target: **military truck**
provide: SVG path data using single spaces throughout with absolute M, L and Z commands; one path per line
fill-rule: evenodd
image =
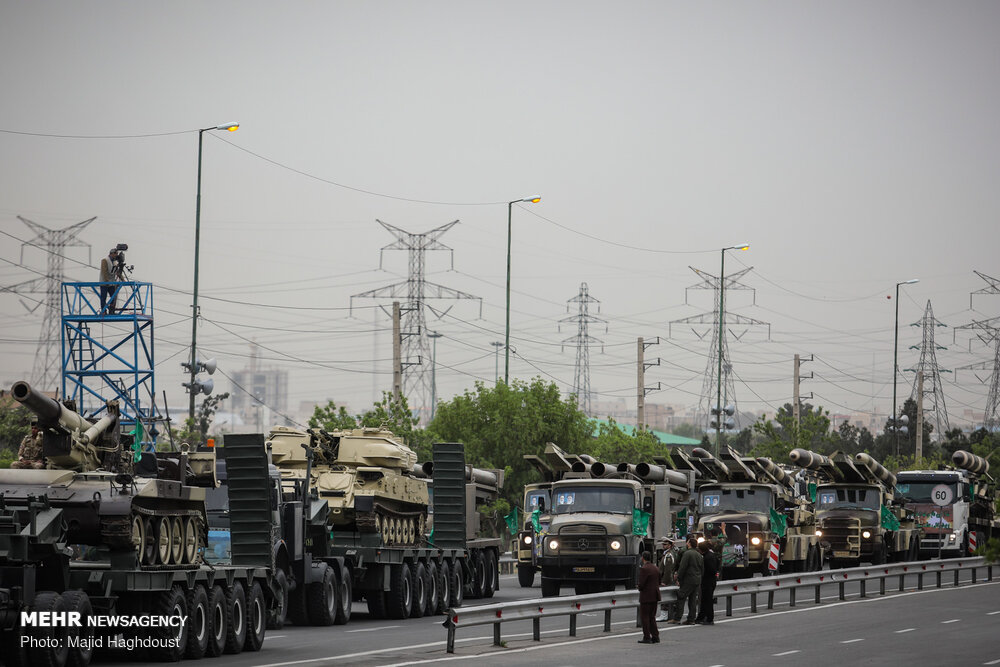
M 997 515 L 997 483 L 989 474 L 989 462 L 965 450 L 958 450 L 952 456 L 953 465 L 944 470 L 920 470 L 902 471 L 896 474 L 896 490 L 905 507 L 913 513 L 917 527 L 924 531 L 920 546 L 920 558 L 968 556 L 992 537 L 1000 537 L 1000 519 Z
M 210 453 L 138 453 L 119 429 L 117 404 L 108 402 L 104 416 L 92 423 L 67 405 L 36 392 L 24 381 L 13 386 L 12 396 L 36 414 L 43 433 L 44 470 L 0 470 L 0 641 L 5 665 L 87 665 L 96 649 L 144 649 L 149 659 L 169 661 L 261 649 L 274 598 L 268 561 L 257 557 L 257 548 L 269 543 L 270 533 L 253 522 L 241 521 L 233 534 L 231 563 L 215 566 L 205 559 L 205 487 L 214 484 L 214 456 Z M 258 514 L 264 448 L 242 447 L 235 441 L 233 454 L 239 461 L 231 471 L 231 492 L 237 495 L 242 519 Z M 97 630 L 92 620 L 151 615 L 188 620 L 143 629 L 121 628 Z M 79 627 L 45 627 L 46 612 L 79 614 Z
M 816 534 L 831 568 L 850 567 L 865 562 L 880 564 L 891 561 L 917 560 L 921 548 L 921 530 L 915 523 L 913 512 L 905 507 L 895 492 L 897 478 L 865 452 L 852 455 L 838 451 L 826 456 L 803 449 L 793 449 L 789 454 L 792 464 L 814 471 L 821 480 L 816 489 Z
M 539 534 L 541 550 L 537 558 L 543 597 L 558 596 L 563 585 L 572 585 L 577 594 L 613 590 L 618 584 L 630 589 L 635 587 L 641 555 L 644 551 L 655 552 L 656 537 L 666 535 L 674 528 L 671 507 L 686 504 L 688 490 L 685 476 L 661 466 L 647 464 L 610 466 L 600 463 L 577 460 L 571 470 L 578 475 L 586 473 L 589 477 L 569 477 L 553 482 L 549 491 L 551 502 L 547 531 Z
M 694 530 L 699 536 L 699 540 L 718 537 L 723 546 L 720 573 L 721 578 L 745 578 L 757 573 L 766 574 L 770 573 L 769 558 L 772 545 L 780 546 L 777 573 L 820 570 L 822 566 L 822 554 L 815 531 L 815 518 L 811 506 L 798 491 L 794 478 L 768 458 L 743 457 L 730 447 L 725 447 L 717 458 L 703 448 L 694 448 L 689 455 L 682 449 L 672 450 L 670 458 L 676 469 L 692 471 L 697 479 L 694 513 Z
M 310 565 L 304 586 L 297 576 L 290 584 L 289 617 L 327 624 L 327 609 L 349 609 L 349 600 L 365 600 L 371 617 L 401 619 L 439 613 L 462 604 L 466 593 L 482 596 L 483 588 L 476 586 L 477 572 L 486 572 L 487 553 L 467 539 L 467 515 L 477 510 L 467 505 L 466 470 L 463 445 L 455 443 L 434 444 L 434 529 L 432 542 L 426 536 L 430 503 L 427 474 L 417 462 L 415 453 L 397 440 L 392 433 L 376 427 L 332 432 L 275 427 L 268 434 L 268 448 L 280 473 L 286 498 L 306 489 L 304 544 Z M 319 587 L 308 582 L 323 567 L 332 573 L 329 583 Z

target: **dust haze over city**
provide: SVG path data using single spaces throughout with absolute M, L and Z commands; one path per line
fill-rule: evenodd
M 994 351 L 961 326 L 1000 315 L 1000 295 L 970 293 L 991 288 L 975 271 L 997 278 L 1000 67 L 1000 5 L 988 2 L 790 3 L 571 2 L 6 3 L 0 7 L 0 286 L 20 284 L 44 274 L 48 258 L 18 216 L 55 230 L 97 216 L 78 237 L 91 246 L 64 248 L 66 281 L 97 281 L 99 260 L 117 243 L 127 243 L 135 280 L 154 283 L 156 392 L 166 391 L 173 416 L 187 411 L 181 364 L 190 355 L 198 130 L 238 121 L 236 133 L 209 131 L 203 135 L 198 356 L 218 359 L 217 391 L 240 392 L 225 378 L 248 367 L 255 342 L 258 367 L 288 371 L 287 405 L 268 405 L 267 418 L 305 422 L 300 406 L 330 400 L 360 412 L 392 387 L 391 300 L 350 297 L 408 279 L 407 253 L 377 220 L 418 235 L 457 220 L 437 241 L 451 249 L 425 253 L 425 280 L 480 299 L 428 300 L 427 328 L 436 332 L 437 398 L 442 401 L 502 375 L 508 202 L 540 195 L 539 203 L 515 203 L 511 208 L 511 378 L 553 381 L 566 393 L 574 387 L 576 354 L 575 302 L 584 282 L 593 299 L 589 375 L 593 417 L 635 412 L 637 337 L 660 342 L 646 349 L 648 403 L 673 407 L 678 417 L 699 407 L 710 353 L 715 293 L 690 267 L 717 277 L 723 248 L 750 243 L 750 250 L 725 252 L 726 276 L 750 268 L 737 280 L 750 290 L 726 290 L 726 311 L 766 325 L 732 326 L 726 336 L 739 411 L 769 414 L 792 400 L 792 356 L 811 357 L 801 391 L 835 415 L 865 415 L 879 429 L 892 409 L 895 284 L 917 278 L 900 289 L 898 404 L 909 397 L 922 339 L 918 323 L 929 300 L 936 318 L 937 365 L 948 370 L 985 362 L 985 370 L 941 373 L 951 425 L 970 429 L 983 421 Z M 0 292 L 0 377 L 5 387 L 33 373 L 45 294 Z M 707 313 L 708 325 L 669 324 Z

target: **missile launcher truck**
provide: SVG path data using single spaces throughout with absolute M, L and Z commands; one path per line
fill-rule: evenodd
M 964 450 L 958 450 L 952 456 L 953 465 L 944 470 L 910 470 L 897 473 L 896 491 L 907 509 L 913 512 L 917 526 L 923 530 L 923 537 L 920 544 L 920 557 L 926 558 L 970 555 L 992 537 L 1000 537 L 1000 520 L 997 513 L 997 481 L 989 475 L 989 463 L 982 458 Z
M 694 530 L 702 539 L 718 537 L 723 546 L 720 573 L 721 578 L 745 578 L 757 573 L 768 574 L 770 554 L 773 544 L 780 547 L 777 569 L 778 573 L 820 570 L 822 566 L 822 556 L 815 530 L 815 520 L 812 508 L 797 488 L 792 475 L 767 458 L 744 457 L 727 446 L 717 458 L 703 448 L 694 448 L 689 454 L 678 447 L 671 451 L 670 460 L 676 469 L 689 472 L 696 477 L 696 489 L 694 496 Z
M 828 456 L 797 448 L 789 452 L 792 464 L 815 472 L 820 480 L 816 490 L 816 532 L 825 556 L 832 568 L 855 566 L 863 562 L 882 564 L 888 561 L 917 560 L 921 547 L 921 530 L 915 522 L 913 512 L 907 509 L 896 493 L 897 478 L 865 452 L 852 455 L 837 451 Z
M 214 455 L 183 451 L 179 454 L 143 453 L 138 457 L 120 433 L 118 404 L 108 401 L 105 415 L 93 423 L 71 408 L 32 389 L 25 381 L 13 385 L 12 396 L 38 416 L 45 469 L 0 469 L 0 643 L 5 664 L 87 665 L 95 650 L 148 642 L 147 657 L 159 661 L 260 649 L 274 601 L 268 560 L 255 557 L 255 548 L 269 539 L 269 530 L 247 525 L 235 531 L 231 564 L 222 567 L 205 563 L 206 525 L 205 488 L 214 485 Z M 244 513 L 254 513 L 264 449 L 242 448 L 236 443 L 233 454 L 243 460 L 234 476 Z M 184 624 L 136 629 L 98 629 L 99 617 L 147 616 L 188 617 Z M 44 612 L 79 613 L 80 627 L 43 627 Z
M 548 529 L 538 534 L 540 549 L 536 561 L 540 574 L 543 597 L 558 596 L 562 585 L 572 585 L 577 594 L 612 590 L 621 583 L 627 590 L 636 587 L 638 569 L 643 551 L 656 552 L 656 539 L 672 532 L 674 515 L 670 509 L 686 504 L 689 491 L 687 476 L 660 465 L 623 463 L 617 466 L 579 459 L 571 465 L 571 473 L 552 483 L 549 492 L 551 508 L 540 498 L 540 512 L 549 511 Z
M 289 577 L 289 616 L 294 622 L 324 625 L 348 621 L 351 601 L 365 600 L 372 617 L 401 619 L 445 612 L 447 608 L 460 606 L 466 594 L 482 596 L 486 572 L 499 560 L 491 558 L 468 537 L 468 515 L 477 513 L 474 504 L 467 503 L 466 468 L 462 444 L 435 443 L 432 471 L 434 487 L 434 530 L 431 542 L 427 538 L 431 505 L 428 474 L 416 461 L 416 454 L 388 431 L 375 427 L 332 432 L 274 427 L 267 437 L 267 447 L 280 474 L 284 499 L 302 498 L 302 533 L 294 547 L 302 552 Z

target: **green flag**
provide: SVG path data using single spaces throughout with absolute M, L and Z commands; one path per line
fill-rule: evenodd
M 687 509 L 682 509 L 676 514 L 675 527 L 676 532 L 679 537 L 683 538 L 687 536 Z
M 504 516 L 504 519 L 509 529 L 510 535 L 514 536 L 518 533 L 520 526 L 520 522 L 518 517 L 519 511 L 516 505 L 510 513 Z
M 881 526 L 886 529 L 894 531 L 900 529 L 900 523 L 898 519 L 889 509 L 889 508 L 883 505 L 881 508 Z
M 632 533 L 635 535 L 646 535 L 648 529 L 649 521 L 651 514 L 639 508 L 633 508 L 632 515 Z
M 771 507 L 769 511 L 772 527 L 772 531 L 779 537 L 783 537 L 786 535 L 787 527 L 787 517 L 778 513 Z
M 533 528 L 536 533 L 540 533 L 541 529 L 539 517 L 541 513 L 539 509 L 532 511 L 531 518 Z
M 132 451 L 133 463 L 137 463 L 141 458 L 141 442 L 143 438 L 143 430 L 142 423 L 137 420 L 134 429 L 128 434 L 133 436 Z
M 817 483 L 808 483 L 807 488 L 808 494 L 811 502 L 815 503 L 816 499 L 817 487 Z

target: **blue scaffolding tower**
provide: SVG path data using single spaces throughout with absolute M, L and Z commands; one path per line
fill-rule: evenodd
M 154 325 L 152 283 L 128 282 L 112 283 L 115 293 L 109 301 L 115 304 L 113 313 L 101 306 L 101 288 L 109 284 L 97 282 L 62 283 L 61 304 L 62 321 L 61 344 L 63 396 L 74 401 L 78 412 L 91 420 L 102 412 L 107 401 L 116 400 L 120 403 L 122 433 L 128 433 L 133 430 L 137 421 L 142 422 L 143 448 L 151 448 L 155 440 L 155 424 L 159 419 L 155 398 L 154 367 Z M 101 328 L 95 336 L 94 327 Z

